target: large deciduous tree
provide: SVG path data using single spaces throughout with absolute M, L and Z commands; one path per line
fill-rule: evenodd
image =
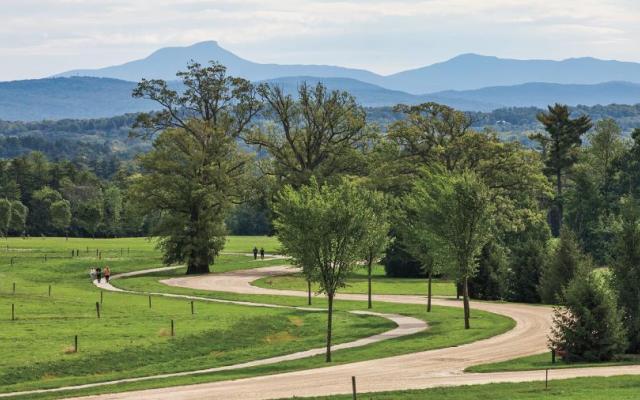
M 495 225 L 494 213 L 495 209 L 489 190 L 479 177 L 472 172 L 466 171 L 461 173 L 433 175 L 416 183 L 413 191 L 402 200 L 411 210 L 416 222 L 424 234 L 425 242 L 436 257 L 436 261 L 443 265 L 454 265 L 457 279 L 462 283 L 463 293 L 465 330 L 470 328 L 470 312 L 468 282 L 477 272 L 479 255 L 482 249 L 490 239 Z
M 258 91 L 265 105 L 264 116 L 269 121 L 245 136 L 246 142 L 266 150 L 272 158 L 266 167 L 266 173 L 275 175 L 278 182 L 292 185 L 298 187 L 308 183 L 311 177 L 315 177 L 321 183 L 334 177 L 346 174 L 361 174 L 366 165 L 362 152 L 368 148 L 370 139 L 374 138 L 376 133 L 367 127 L 365 111 L 349 93 L 337 91 L 329 91 L 320 83 L 313 87 L 304 83 L 298 88 L 297 97 L 285 93 L 283 89 L 275 85 L 265 84 L 259 86 Z
M 311 179 L 310 184 L 297 190 L 290 185 L 285 186 L 279 194 L 275 206 L 275 226 L 285 254 L 291 256 L 297 265 L 301 266 L 306 276 L 319 283 L 320 291 L 326 294 L 328 301 L 328 309 L 326 351 L 326 361 L 331 362 L 331 341 L 334 298 L 338 289 L 344 286 L 350 273 L 366 251 L 369 222 L 375 219 L 374 211 L 370 208 L 362 189 L 354 183 L 345 180 L 336 185 L 325 184 L 321 186 L 315 179 Z
M 131 186 L 132 196 L 145 213 L 159 215 L 153 233 L 159 236 L 165 263 L 187 262 L 187 274 L 207 273 L 215 255 L 223 248 L 225 233 L 224 219 L 233 203 L 242 200 L 246 179 L 248 156 L 239 153 L 237 140 L 247 129 L 260 106 L 253 86 L 247 80 L 227 76 L 225 67 L 215 63 L 205 66 L 192 62 L 185 71 L 177 74 L 185 89 L 179 92 L 173 89 L 163 80 L 142 80 L 134 91 L 134 97 L 149 99 L 158 103 L 163 108 L 159 112 L 140 115 L 137 121 L 138 134 L 150 134 L 161 131 L 150 152 L 139 159 L 144 174 L 136 176 Z
M 548 112 L 538 114 L 537 118 L 544 126 L 546 134 L 535 134 L 530 137 L 539 142 L 545 156 L 545 171 L 555 182 L 555 198 L 554 207 L 551 217 L 551 225 L 553 234 L 558 236 L 562 227 L 563 213 L 563 197 L 564 179 L 567 172 L 577 161 L 578 150 L 582 143 L 581 137 L 592 128 L 590 117 L 582 115 L 576 118 L 571 118 L 569 108 L 565 105 L 556 104 L 548 107 Z

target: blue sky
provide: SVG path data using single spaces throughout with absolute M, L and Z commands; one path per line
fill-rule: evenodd
M 157 48 L 174 45 L 186 45 L 205 40 L 217 40 L 222 46 L 252 61 L 284 63 L 319 63 L 364 68 L 385 74 L 445 60 L 461 53 L 476 53 L 503 57 L 559 59 L 582 56 L 635 61 L 640 61 L 640 0 L 352 0 L 265 0 L 2 0 L 0 15 L 0 81 L 40 77 L 70 69 L 106 66 L 144 57 Z

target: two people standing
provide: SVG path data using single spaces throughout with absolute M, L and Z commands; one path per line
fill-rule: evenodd
M 253 250 L 254 260 L 257 260 L 258 254 L 259 253 L 262 260 L 264 260 L 265 254 L 264 248 L 260 248 L 259 252 L 258 250 L 258 248 L 254 246 Z
M 90 270 L 90 276 L 92 280 L 97 280 L 99 284 L 100 283 L 102 279 L 103 275 L 104 277 L 106 282 L 108 283 L 111 275 L 111 272 L 109 266 L 105 266 L 103 271 L 100 267 L 94 268 L 92 267 Z

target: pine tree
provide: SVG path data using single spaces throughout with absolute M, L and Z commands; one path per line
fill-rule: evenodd
M 608 361 L 626 349 L 627 342 L 620 312 L 613 294 L 598 277 L 588 273 L 581 273 L 572 280 L 564 293 L 564 307 L 557 307 L 554 311 L 552 332 L 549 338 L 549 345 L 555 349 L 561 349 L 565 351 L 564 359 L 568 361 Z

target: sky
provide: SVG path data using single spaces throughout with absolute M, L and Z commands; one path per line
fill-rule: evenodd
M 216 40 L 223 47 L 251 61 L 280 63 L 329 64 L 368 69 L 378 73 L 386 74 L 439 62 L 463 53 L 475 53 L 510 58 L 528 59 L 532 58 L 559 59 L 584 56 L 640 62 L 640 0 L 325 0 L 42 0 L 0 0 L 0 81 L 43 77 L 71 69 L 103 67 L 142 58 L 161 47 L 191 44 L 207 40 Z

